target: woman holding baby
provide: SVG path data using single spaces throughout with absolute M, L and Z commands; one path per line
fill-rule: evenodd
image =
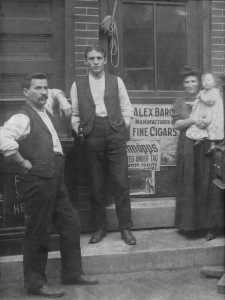
M 180 131 L 177 148 L 177 190 L 175 220 L 175 226 L 179 228 L 180 232 L 192 235 L 196 233 L 204 234 L 207 241 L 214 239 L 218 230 L 224 227 L 224 203 L 221 191 L 213 184 L 214 174 L 214 153 L 213 148 L 215 144 L 219 143 L 224 136 L 223 111 L 222 98 L 214 99 L 211 102 L 206 99 L 204 90 L 200 92 L 200 75 L 198 71 L 190 66 L 185 66 L 181 73 L 183 86 L 186 93 L 184 97 L 176 99 L 174 103 L 173 110 L 174 127 Z M 217 90 L 213 92 L 218 96 L 221 97 Z M 220 135 L 216 134 L 220 129 Z M 211 133 L 213 127 L 214 134 Z M 217 123 L 218 118 L 221 120 Z M 219 125 L 222 121 L 222 126 Z

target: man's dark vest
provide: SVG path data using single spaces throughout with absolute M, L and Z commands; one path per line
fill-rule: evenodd
M 80 78 L 76 79 L 77 92 L 78 96 L 78 100 L 79 114 L 81 119 L 81 123 L 84 135 L 88 135 L 91 132 L 95 116 L 95 112 L 96 108 L 91 92 L 89 81 L 89 77 L 87 76 L 84 78 Z M 124 120 L 122 116 L 119 98 L 118 91 L 118 81 L 116 76 L 108 74 L 105 74 L 105 88 L 104 101 L 106 108 L 108 117 L 110 124 L 114 129 L 118 131 L 124 123 Z
M 32 168 L 28 173 L 42 177 L 52 177 L 54 173 L 55 169 L 55 164 L 53 148 L 52 135 L 43 121 L 36 111 L 29 106 L 30 105 L 25 104 L 18 113 L 24 114 L 28 116 L 30 120 L 30 134 L 24 139 L 18 142 L 19 144 L 19 151 L 23 158 L 29 160 L 32 164 Z M 48 113 L 48 114 L 54 126 L 53 117 Z

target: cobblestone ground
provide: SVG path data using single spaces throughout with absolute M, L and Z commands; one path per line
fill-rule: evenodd
M 101 275 L 96 276 L 100 282 L 98 285 L 92 286 L 64 286 L 66 295 L 59 299 L 67 300 L 71 300 L 75 299 L 80 300 L 224 300 L 224 295 L 217 293 L 217 287 L 218 279 L 214 278 L 201 278 L 200 273 L 201 269 L 190 269 L 170 271 L 140 272 L 119 274 Z M 8 300 L 19 299 L 23 300 L 30 299 L 49 299 L 35 296 L 28 296 L 23 288 L 23 282 L 14 282 L 0 285 L 0 299 Z M 49 281 L 51 284 L 58 285 L 60 284 L 59 279 Z

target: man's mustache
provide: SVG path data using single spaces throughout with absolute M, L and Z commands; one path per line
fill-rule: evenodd
M 42 96 L 38 99 L 41 100 L 43 99 L 46 100 L 49 98 L 46 96 Z

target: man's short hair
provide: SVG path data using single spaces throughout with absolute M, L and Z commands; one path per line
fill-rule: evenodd
M 31 75 L 26 75 L 23 79 L 21 83 L 21 88 L 24 89 L 24 88 L 28 89 L 30 88 L 30 84 L 32 79 L 44 79 L 48 80 L 48 76 L 44 73 L 38 72 L 40 73 L 29 74 Z
M 87 46 L 84 53 L 85 59 L 87 59 L 87 54 L 92 51 L 94 50 L 99 52 L 103 54 L 104 58 L 106 58 L 107 54 L 106 55 L 106 50 L 100 45 L 94 45 L 90 46 Z

